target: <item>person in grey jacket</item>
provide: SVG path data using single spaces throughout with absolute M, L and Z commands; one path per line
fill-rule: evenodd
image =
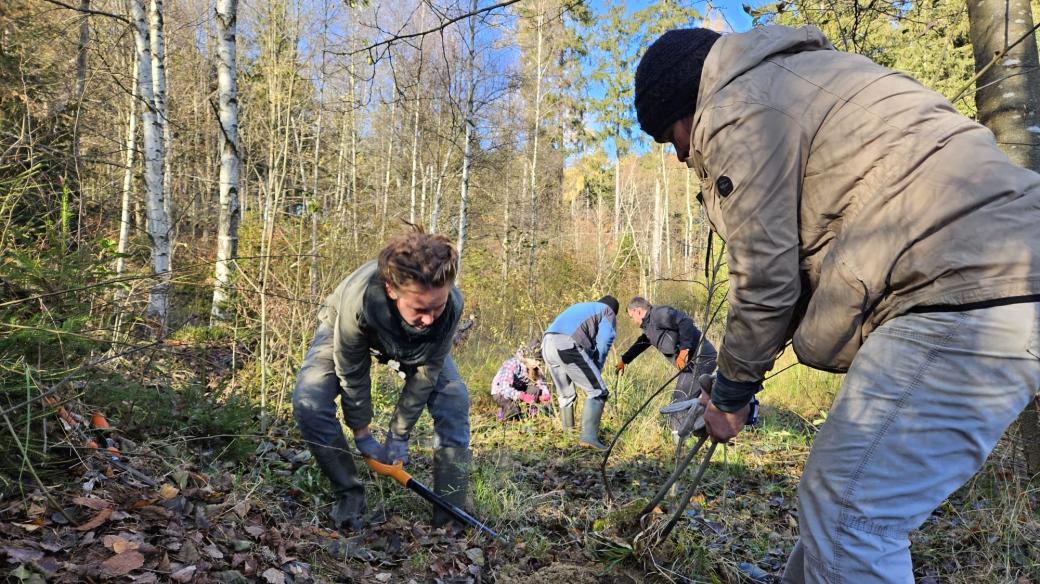
M 564 310 L 546 329 L 542 344 L 542 354 L 557 392 L 563 429 L 568 431 L 574 428 L 574 403 L 576 399 L 575 387 L 580 386 L 586 393 L 579 439 L 580 446 L 604 451 L 607 447 L 598 440 L 598 432 L 604 407 L 609 394 L 602 377 L 601 372 L 616 335 L 616 315 L 620 304 L 614 296 L 607 295 L 595 302 L 576 303 Z
M 423 410 L 428 408 L 434 424 L 434 490 L 459 507 L 465 505 L 467 489 L 466 470 L 470 461 L 469 394 L 451 357 L 452 338 L 463 309 L 462 295 L 454 285 L 459 255 L 447 237 L 425 233 L 417 227 L 392 238 L 380 252 L 377 260 L 366 262 L 338 285 L 319 312 L 319 325 L 298 375 L 292 401 L 295 420 L 324 475 L 330 480 L 335 498 L 331 516 L 337 528 L 361 528 L 365 505 L 364 492 L 336 412 L 335 399 L 339 398 L 344 420 L 352 432 L 356 446 L 363 455 L 388 464 L 407 461 L 410 433 Z M 370 372 L 372 358 L 392 368 L 404 381 L 383 445 L 374 438 L 370 430 L 373 415 Z M 450 517 L 435 507 L 433 522 L 437 526 L 445 524 Z
M 643 297 L 635 296 L 628 304 L 626 310 L 631 320 L 643 330 L 643 334 L 626 350 L 615 367 L 615 373 L 621 374 L 625 367 L 652 345 L 670 362 L 680 370 L 672 396 L 672 404 L 690 400 L 700 390 L 696 382 L 700 374 L 711 374 L 716 370 L 717 350 L 707 338 L 702 338 L 701 332 L 688 315 L 670 306 L 654 306 Z M 675 436 L 685 420 L 686 410 L 670 414 L 669 422 Z M 693 355 L 697 355 L 696 363 L 688 363 Z
M 836 51 L 818 29 L 767 26 L 725 36 L 706 29 L 670 30 L 648 47 L 635 73 L 635 104 L 641 128 L 658 142 L 674 144 L 678 158 L 700 177 L 702 206 L 714 230 L 727 242 L 729 281 L 727 321 L 705 419 L 711 437 L 723 442 L 737 435 L 747 418 L 750 401 L 789 339 L 801 362 L 820 369 L 847 373 L 806 463 L 799 487 L 800 538 L 788 561 L 783 582 L 913 582 L 908 533 L 922 524 L 939 504 L 978 470 L 1003 433 L 1040 387 L 1040 174 L 1015 166 L 998 147 L 990 131 L 959 113 L 946 99 L 906 76 L 873 63 L 865 57 Z

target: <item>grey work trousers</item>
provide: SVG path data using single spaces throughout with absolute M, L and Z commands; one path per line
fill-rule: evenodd
M 542 355 L 556 389 L 558 404 L 561 409 L 573 406 L 576 399 L 576 386 L 580 386 L 586 393 L 587 398 L 605 401 L 609 394 L 598 367 L 581 347 L 577 346 L 570 335 L 551 333 L 543 336 Z
M 939 504 L 975 474 L 1004 432 L 1040 389 L 1040 303 L 1022 303 L 957 312 L 910 313 L 893 319 L 875 330 L 860 349 L 813 445 L 799 485 L 800 538 L 789 559 L 783 579 L 785 583 L 879 584 L 913 582 L 908 533 L 922 524 Z
M 317 330 L 299 372 L 292 398 L 294 417 L 305 441 L 310 445 L 327 446 L 335 443 L 343 434 L 341 423 L 337 418 L 335 401 L 342 391 L 333 360 L 333 336 L 330 329 L 321 324 Z M 436 385 L 427 402 L 427 408 L 433 420 L 435 448 L 446 447 L 468 448 L 470 435 L 469 416 L 470 401 L 468 390 L 461 378 L 450 355 L 445 361 Z
M 700 387 L 697 383 L 698 377 L 702 374 L 709 374 L 714 373 L 717 367 L 715 356 L 700 356 L 692 368 L 682 372 L 678 375 L 671 399 L 672 403 L 681 402 L 691 399 L 700 392 Z M 669 415 L 669 425 L 673 431 L 679 431 L 684 424 L 688 412 L 684 411 Z M 674 357 L 665 356 L 673 366 L 675 362 Z

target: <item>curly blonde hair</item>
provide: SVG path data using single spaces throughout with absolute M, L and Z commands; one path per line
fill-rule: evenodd
M 393 288 L 398 291 L 410 285 L 426 288 L 437 288 L 454 283 L 457 275 L 459 256 L 450 239 L 443 235 L 426 233 L 421 225 L 408 224 L 409 228 L 391 238 L 378 254 L 378 267 L 381 278 Z

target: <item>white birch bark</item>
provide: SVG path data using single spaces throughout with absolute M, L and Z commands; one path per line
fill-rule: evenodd
M 419 123 L 419 109 L 420 105 L 418 97 L 416 98 L 414 118 L 411 169 L 410 204 L 409 222 L 414 224 L 416 221 L 417 183 L 418 161 Z
M 125 169 L 122 188 L 120 226 L 117 249 L 116 276 L 122 275 L 125 270 L 125 255 L 127 251 L 129 234 L 132 197 L 132 192 L 137 126 L 137 102 L 140 97 L 136 81 L 133 86 L 129 107 L 128 123 L 125 143 L 126 151 L 124 159 Z M 139 62 L 135 53 L 133 68 L 133 79 L 137 80 L 139 76 L 138 68 Z
M 166 72 L 165 59 L 164 14 L 163 0 L 151 0 L 149 15 L 149 33 L 152 63 L 152 73 L 153 97 L 157 119 L 161 127 L 162 163 L 163 173 L 162 178 L 163 202 L 166 214 L 172 220 L 173 215 L 171 182 L 170 161 L 172 146 L 172 135 L 168 117 Z
M 219 192 L 219 211 L 214 291 L 211 312 L 211 323 L 227 321 L 227 305 L 233 293 L 233 278 L 238 239 L 237 232 L 240 219 L 239 199 L 238 195 L 241 162 L 238 146 L 237 59 L 237 10 L 238 0 L 216 0 L 216 20 L 218 28 L 217 64 L 218 84 L 218 110 L 220 126 L 218 136 L 220 151 Z
M 163 145 L 162 126 L 156 115 L 152 81 L 152 67 L 147 66 L 152 60 L 144 0 L 131 0 L 137 56 L 140 66 L 138 70 L 138 91 L 145 106 L 142 110 L 143 161 L 147 223 L 147 232 L 151 240 L 151 256 L 154 282 L 150 290 L 146 315 L 159 324 L 159 335 L 164 334 L 167 322 L 169 285 L 170 279 L 170 224 L 164 200 L 163 186 Z

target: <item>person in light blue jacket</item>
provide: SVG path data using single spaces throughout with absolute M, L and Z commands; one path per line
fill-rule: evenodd
M 578 441 L 581 446 L 601 450 L 607 449 L 598 439 L 598 431 L 605 403 L 609 393 L 600 373 L 616 335 L 616 315 L 619 309 L 619 301 L 609 294 L 595 302 L 576 303 L 564 310 L 550 325 L 545 332 L 542 345 L 543 358 L 556 388 L 563 430 L 572 430 L 574 426 L 574 416 L 573 409 L 576 396 L 575 386 L 580 386 L 586 394 L 586 400 L 582 414 L 581 433 Z

